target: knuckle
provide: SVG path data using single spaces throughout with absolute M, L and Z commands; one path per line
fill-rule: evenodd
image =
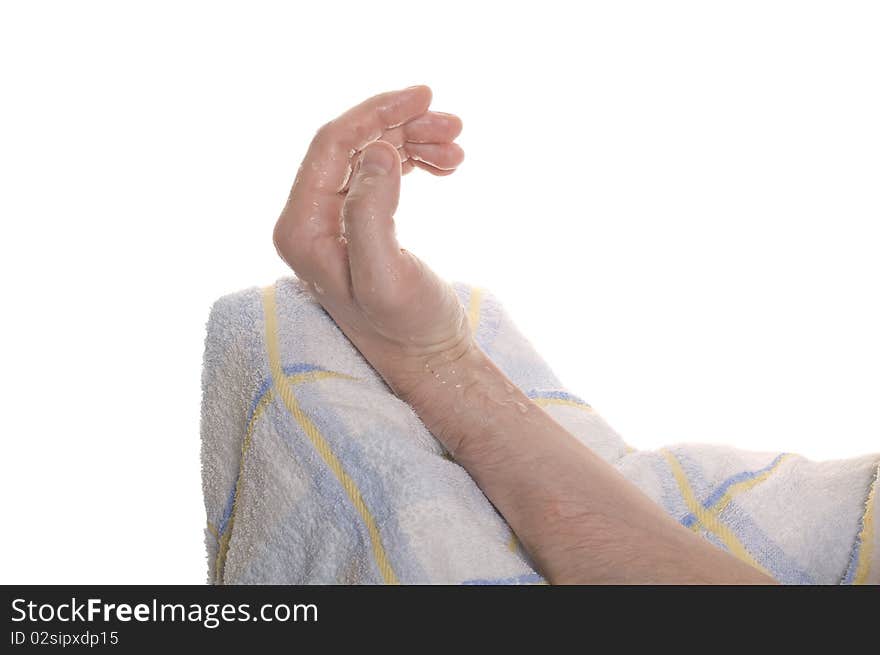
M 364 123 L 356 123 L 351 126 L 349 132 L 349 136 L 355 143 L 362 144 L 369 143 L 376 139 L 381 135 L 381 131 L 377 134 L 375 129 L 368 124 Z
M 353 148 L 373 141 L 381 137 L 381 130 L 377 130 L 369 124 L 359 122 L 355 123 L 333 119 L 320 126 L 314 135 L 313 142 L 319 149 L 332 149 L 339 148 L 344 144 L 348 144 Z
M 313 143 L 319 146 L 324 147 L 330 146 L 338 140 L 339 136 L 339 127 L 335 120 L 331 120 L 319 127 L 314 136 Z

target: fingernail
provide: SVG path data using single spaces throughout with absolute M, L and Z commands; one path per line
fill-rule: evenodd
M 361 172 L 386 173 L 391 171 L 395 163 L 394 159 L 395 155 L 386 147 L 375 145 L 370 145 L 364 149 L 361 161 Z

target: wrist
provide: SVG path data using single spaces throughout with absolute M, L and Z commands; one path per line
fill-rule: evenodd
M 472 391 L 477 378 L 481 359 L 485 356 L 469 334 L 458 339 L 445 348 L 438 349 L 433 352 L 421 353 L 416 357 L 409 359 L 403 367 L 404 372 L 392 374 L 393 386 L 400 397 L 409 404 L 424 418 L 433 418 L 456 409 L 460 412 L 467 395 L 463 390 L 467 387 Z
M 511 421 L 520 422 L 528 411 L 538 409 L 506 376 L 470 336 L 451 348 L 423 358 L 418 364 L 418 374 L 402 397 L 414 410 L 432 433 L 450 452 L 454 458 L 468 468 L 468 463 L 477 463 L 494 456 L 490 451 L 497 440 L 510 432 Z
M 380 359 L 379 365 L 373 364 L 398 397 L 413 406 L 429 408 L 443 401 L 445 397 L 450 396 L 449 389 L 456 389 L 455 384 L 461 384 L 462 375 L 474 365 L 475 353 L 479 349 L 468 329 L 428 348 L 396 349 L 394 353 Z

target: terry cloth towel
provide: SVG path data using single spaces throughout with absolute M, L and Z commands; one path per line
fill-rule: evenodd
M 201 436 L 209 583 L 406 583 L 495 584 L 544 582 L 512 532 L 466 472 L 448 456 L 406 403 L 397 398 L 296 278 L 286 278 L 265 289 L 251 289 L 223 297 L 213 306 L 208 323 L 204 361 Z M 878 454 L 848 460 L 815 462 L 790 453 L 748 452 L 723 446 L 684 444 L 653 451 L 634 451 L 586 402 L 564 388 L 491 294 L 458 282 L 454 287 L 466 309 L 481 347 L 515 384 L 579 439 L 613 465 L 683 525 L 784 583 L 880 583 L 880 531 L 878 527 Z

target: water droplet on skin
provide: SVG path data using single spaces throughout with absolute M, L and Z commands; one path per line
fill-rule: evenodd
M 309 221 L 311 222 L 315 222 L 318 220 L 318 216 L 314 216 L 314 215 L 309 217 Z
M 520 413 L 525 413 L 529 410 L 528 409 L 525 404 L 522 403 L 517 401 L 515 404 Z
M 444 385 L 448 382 L 446 380 L 442 380 L 441 383 L 441 384 L 445 384 Z
M 315 291 L 319 294 L 324 294 L 325 292 L 323 288 L 316 282 L 314 284 Z
M 434 376 L 435 378 L 439 378 L 440 376 L 440 374 L 439 373 L 435 373 Z
M 462 385 L 459 383 L 458 382 L 455 386 L 455 388 L 461 388 Z
M 317 171 L 318 170 L 320 166 L 319 162 L 315 161 L 314 161 L 312 162 L 311 163 L 311 168 L 313 171 Z

